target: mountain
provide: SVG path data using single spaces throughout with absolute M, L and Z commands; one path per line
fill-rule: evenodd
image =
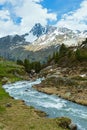
M 64 27 L 57 27 L 46 25 L 48 26 L 43 26 L 39 23 L 36 23 L 30 31 L 22 35 L 11 35 L 4 37 L 0 38 L 0 55 L 8 59 L 15 60 L 20 59 L 24 60 L 23 59 L 27 58 L 34 61 L 37 60 L 39 60 L 43 62 L 47 60 L 48 56 L 53 54 L 54 51 L 58 51 L 59 47 L 61 44 L 65 44 L 67 46 L 71 47 L 75 47 L 81 44 L 87 36 L 87 31 L 85 30 L 82 32 L 81 32 L 78 30 L 76 30 L 74 31 Z
M 51 33 L 55 28 L 56 27 L 48 26 L 45 27 L 40 24 L 41 23 L 36 23 L 33 27 L 29 32 L 22 35 L 16 35 L 18 34 L 14 35 L 10 35 L 0 38 L 0 47 L 3 46 L 1 47 L 6 47 L 4 46 L 8 47 L 11 46 L 9 47 L 14 46 L 23 45 L 28 44 L 33 42 L 41 36 L 45 34 Z
M 26 36 L 25 37 L 26 41 L 33 43 L 31 42 L 33 42 L 41 36 L 45 34 L 45 35 L 49 33 L 50 33 L 55 30 L 55 27 L 49 26 L 45 26 L 45 27 L 40 24 L 41 23 L 36 23 L 33 27 L 29 32 L 29 34 L 28 32 Z
M 40 24 L 41 23 L 36 23 L 33 27 L 29 32 L 22 35 L 9 35 L 5 37 L 0 38 L 0 56 L 2 56 L 8 59 L 14 60 L 21 59 L 29 58 L 33 60 L 37 58 L 34 58 L 36 54 L 34 56 L 33 51 L 29 50 L 31 51 L 26 51 L 25 48 L 25 46 L 31 45 L 31 46 L 33 45 L 33 41 L 37 40 L 37 39 L 43 35 L 49 34 L 53 32 L 56 28 L 56 27 L 49 26 L 45 26 L 45 27 Z M 52 52 L 52 49 L 51 50 Z
M 50 32 L 49 30 L 46 34 L 44 34 L 39 37 L 31 44 L 24 46 L 25 50 L 30 51 L 35 51 L 33 52 L 40 51 L 42 49 L 46 49 L 52 46 L 54 46 L 56 49 L 56 47 L 62 45 L 60 44 L 65 44 L 67 46 L 72 46 L 74 47 L 80 45 L 84 40 L 87 36 L 87 32 L 81 32 L 77 30 L 75 31 L 71 30 L 67 28 L 58 28 L 54 27 L 56 28 L 50 28 Z

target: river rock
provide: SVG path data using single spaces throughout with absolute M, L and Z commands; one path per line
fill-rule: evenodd
M 77 130 L 77 125 L 72 122 L 69 124 L 69 126 L 70 130 Z
M 10 103 L 8 103 L 4 106 L 8 107 L 12 107 L 12 104 Z
M 69 93 L 68 91 L 66 94 L 65 92 L 65 97 L 69 98 L 71 95 L 70 91 Z
M 8 78 L 7 77 L 3 77 L 2 82 L 2 84 L 6 84 L 6 83 L 10 82 Z

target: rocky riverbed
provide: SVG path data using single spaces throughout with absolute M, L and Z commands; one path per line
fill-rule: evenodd
M 45 78 L 45 79 L 41 84 L 33 86 L 36 89 L 41 92 L 43 92 L 49 94 L 54 94 L 58 95 L 58 96 L 71 101 L 78 103 L 78 104 L 87 105 L 87 72 L 86 68 L 82 67 L 67 68 L 63 68 L 54 66 L 50 66 L 48 67 L 43 70 L 42 70 L 40 74 L 46 77 Z

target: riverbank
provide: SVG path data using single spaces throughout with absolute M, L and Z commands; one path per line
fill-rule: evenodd
M 65 124 L 65 122 L 69 125 L 71 121 L 70 119 L 66 118 L 49 119 L 45 117 L 46 115 L 46 114 L 40 111 L 34 109 L 33 107 L 25 105 L 24 101 L 16 100 L 9 96 L 9 94 L 5 92 L 5 91 L 2 87 L 3 84 L 8 83 L 14 82 L 16 81 L 23 80 L 23 77 L 27 77 L 27 75 L 22 66 L 19 66 L 15 64 L 12 62 L 4 61 L 0 61 L 0 130 L 33 130 L 31 129 L 36 130 L 68 130 L 64 124 Z
M 59 96 L 60 97 L 76 103 L 87 106 L 87 70 L 86 68 L 82 66 L 82 67 L 67 68 L 63 68 L 55 66 L 50 66 L 41 71 L 41 75 L 45 76 L 45 80 L 44 81 L 43 80 L 41 84 L 33 86 L 36 89 L 41 92 L 43 92 L 49 94 L 54 94 Z
M 58 125 L 58 122 L 61 122 L 61 119 L 63 123 L 64 119 L 63 118 L 59 119 L 57 119 L 57 121 L 54 119 L 50 119 L 44 118 L 44 114 L 39 111 L 36 110 L 32 107 L 26 106 L 22 101 L 11 99 L 9 98 L 8 100 L 3 103 L 3 108 L 2 106 L 0 109 L 0 130 L 33 130 L 31 129 L 38 130 L 45 130 L 43 129 L 48 130 L 48 129 L 52 130 L 54 129 L 57 130 L 64 130 L 63 125 L 62 127 Z M 10 102 L 11 103 L 11 107 L 8 107 L 4 108 L 4 107 L 7 102 Z M 66 122 L 70 122 L 70 120 L 66 118 L 65 117 Z M 67 127 L 66 130 L 68 130 Z M 1 108 L 2 108 L 2 112 L 1 109 Z M 1 102 L 0 104 L 1 106 Z

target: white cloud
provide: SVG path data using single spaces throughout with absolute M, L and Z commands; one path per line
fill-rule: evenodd
M 16 8 L 16 14 L 20 16 L 21 17 L 22 17 L 21 27 L 22 26 L 24 27 L 21 29 L 25 29 L 25 31 L 28 27 L 28 31 L 31 27 L 32 26 L 37 22 L 39 22 L 43 25 L 46 25 L 47 24 L 47 20 L 49 19 L 52 20 L 56 20 L 56 15 L 52 13 L 48 13 L 48 10 L 43 8 L 41 5 L 36 3 L 31 0 L 30 1 L 26 0 L 25 0 L 22 7 L 21 8 L 19 7 Z M 35 1 L 37 0 L 33 0 Z
M 2 4 L 7 1 L 5 0 L 0 0 L 0 4 Z
M 70 12 L 67 14 L 65 14 L 63 15 L 61 20 L 59 22 L 58 20 L 57 26 L 61 26 L 76 30 L 87 30 L 87 0 L 85 0 L 80 4 L 80 8 L 74 11 L 75 12 Z
M 0 0 L 0 4 L 4 4 L 6 2 L 10 2 L 12 6 L 10 10 L 10 8 L 6 9 L 4 5 L 3 10 L 0 10 L 0 37 L 3 36 L 7 35 L 16 34 L 14 33 L 22 34 L 29 31 L 35 23 L 39 22 L 43 25 L 46 25 L 48 20 L 56 20 L 56 14 L 52 13 L 49 13 L 47 9 L 42 6 L 39 2 L 43 0 L 18 0 L 20 1 L 16 0 Z M 18 25 L 13 22 L 12 18 L 12 16 L 13 18 L 12 13 L 15 14 L 16 17 L 21 17 L 21 23 Z M 5 20 L 6 18 L 6 22 Z
M 0 19 L 2 20 L 6 19 L 9 20 L 9 14 L 8 10 L 3 11 L 2 9 L 0 12 Z

